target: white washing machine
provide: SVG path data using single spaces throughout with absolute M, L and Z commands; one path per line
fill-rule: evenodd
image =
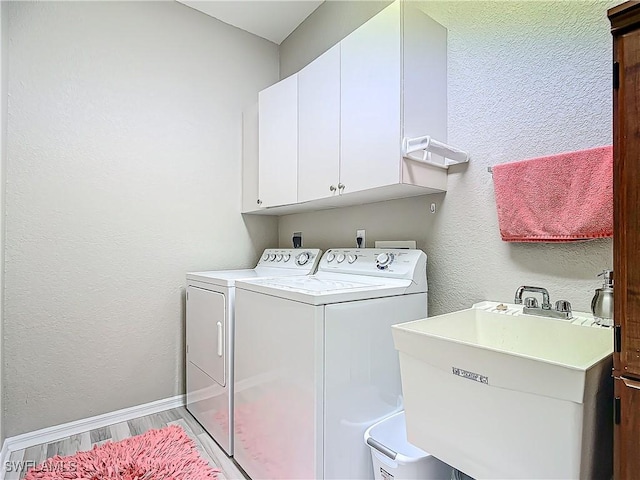
M 420 250 L 330 249 L 321 259 L 317 274 L 305 277 L 249 280 L 238 282 L 236 288 L 236 324 L 234 430 L 235 459 L 252 479 L 360 479 L 373 478 L 370 454 L 362 436 L 369 426 L 402 408 L 401 384 L 398 356 L 393 343 L 391 326 L 400 322 L 423 318 L 427 315 L 426 254 Z
M 254 269 L 199 272 L 187 274 L 186 333 L 187 338 L 186 359 L 187 408 L 228 455 L 233 455 L 233 401 L 234 367 L 233 363 L 234 337 L 235 283 L 238 279 L 252 279 L 264 277 L 277 277 L 307 275 L 315 272 L 321 253 L 319 249 L 266 249 Z

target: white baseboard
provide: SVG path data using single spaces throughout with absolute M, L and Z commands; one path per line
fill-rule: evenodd
M 185 394 L 172 397 L 91 417 L 26 433 L 5 439 L 0 452 L 0 479 L 4 479 L 4 465 L 12 452 L 33 446 L 58 440 L 70 436 L 118 423 L 167 410 L 185 405 Z

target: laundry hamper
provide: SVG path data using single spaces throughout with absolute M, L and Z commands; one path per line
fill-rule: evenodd
M 452 468 L 426 452 L 409 443 L 406 438 L 405 412 L 402 411 L 384 419 L 368 428 L 364 435 L 365 443 L 370 447 L 371 451 L 374 473 L 374 479 L 379 480 L 451 480 Z

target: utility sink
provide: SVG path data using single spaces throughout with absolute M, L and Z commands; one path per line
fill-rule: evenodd
M 589 478 L 610 478 L 612 471 L 611 447 L 612 439 L 612 368 L 613 332 L 608 328 L 578 325 L 569 321 L 521 314 L 521 306 L 510 305 L 502 312 L 486 301 L 483 306 L 393 326 L 394 343 L 399 352 L 409 441 L 474 478 L 546 478 L 550 479 Z

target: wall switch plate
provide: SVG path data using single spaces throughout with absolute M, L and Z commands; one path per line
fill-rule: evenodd
M 361 248 L 366 248 L 365 229 L 360 229 L 362 230 L 357 230 L 356 235 L 356 247 Z M 358 238 L 362 239 L 359 244 L 358 239 Z
M 294 248 L 301 248 L 303 245 L 303 241 L 302 232 L 294 232 L 292 238 L 293 249 Z

